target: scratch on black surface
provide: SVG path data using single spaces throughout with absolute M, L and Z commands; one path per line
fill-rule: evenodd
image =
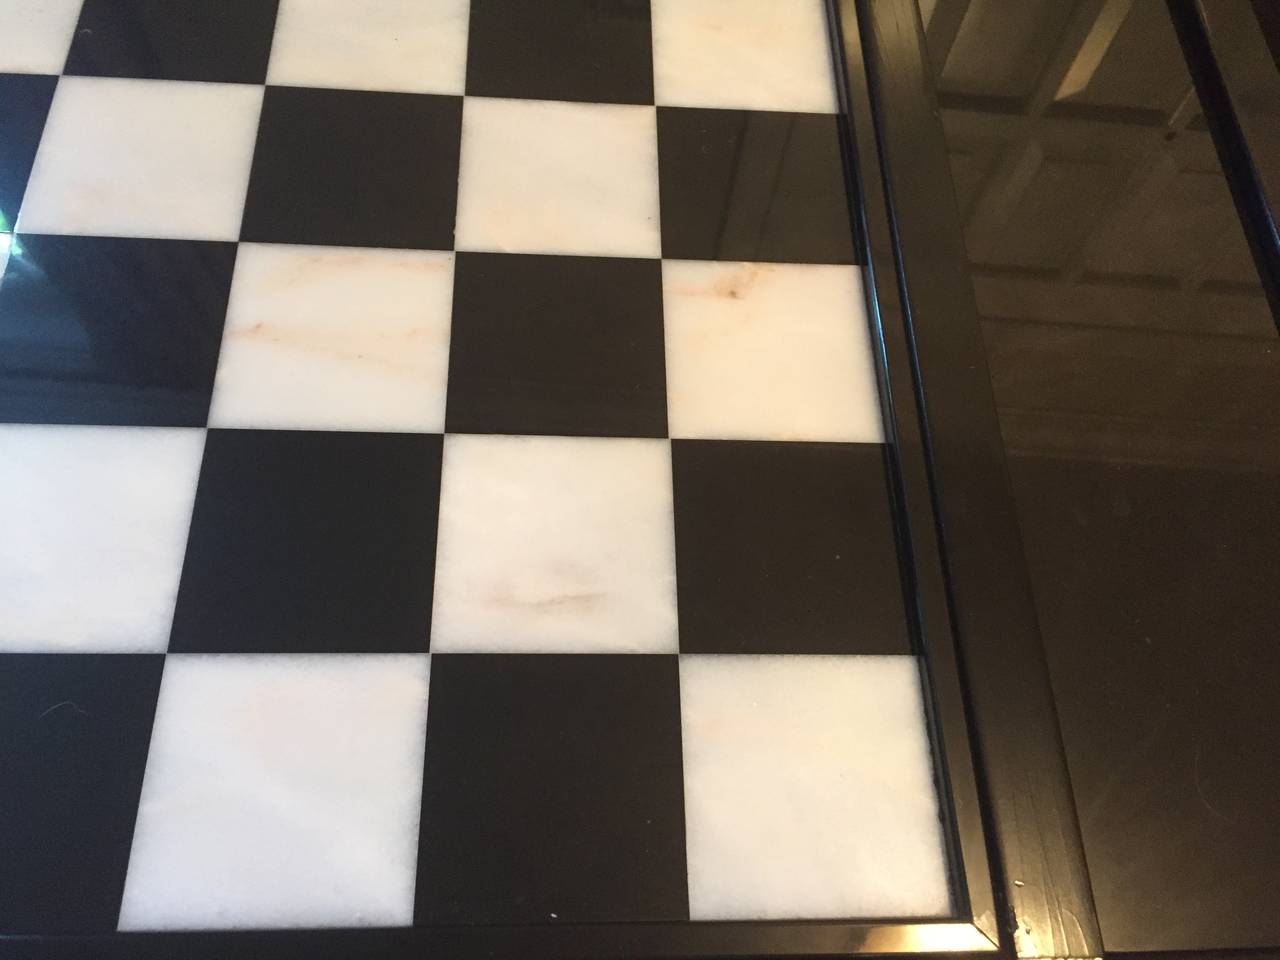
M 43 719 L 55 711 L 65 707 L 71 707 L 75 712 L 87 717 L 91 715 L 72 700 L 65 700 L 51 706 L 39 714 L 39 719 Z
M 1235 823 L 1234 819 L 1218 810 L 1209 800 L 1205 794 L 1202 783 L 1200 768 L 1201 752 L 1201 743 L 1197 742 L 1194 749 L 1193 760 L 1193 775 L 1194 785 L 1198 796 L 1205 809 L 1209 811 L 1211 815 L 1227 823 Z

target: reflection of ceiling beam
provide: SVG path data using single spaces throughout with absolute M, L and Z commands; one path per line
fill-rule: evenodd
M 1061 274 L 1062 280 L 1067 283 L 1078 283 L 1087 267 L 1089 255 L 1096 250 L 1104 249 L 1113 232 L 1124 222 L 1139 222 L 1148 218 L 1166 197 L 1166 193 L 1179 171 L 1177 163 L 1169 150 L 1156 149 L 1139 161 L 1109 199 L 1106 211 L 1077 247 L 1069 253 Z
M 1080 51 L 1087 38 L 1091 36 L 1101 15 L 1114 0 L 1080 0 L 1073 9 L 1069 21 L 1054 45 L 1053 52 L 1037 81 L 1035 89 L 1026 105 L 1026 111 L 1029 115 L 1038 117 L 1055 102 L 1060 87 L 1078 59 Z
M 1188 298 L 1180 288 L 1177 276 L 1130 277 L 1084 273 L 1076 284 L 1063 284 L 1048 273 L 1002 266 L 973 264 L 972 277 L 980 314 L 989 318 L 1021 318 L 1065 324 L 1092 324 L 1162 332 L 1179 331 L 1206 336 L 1241 336 L 1275 341 L 1272 322 L 1266 299 L 1257 285 L 1232 288 L 1203 286 L 1196 296 Z
M 1087 89 L 1121 27 L 1133 4 L 1133 0 L 1106 0 L 1071 62 L 1056 90 L 1053 99 L 1059 101 L 1080 94 Z
M 940 77 L 970 5 L 971 0 L 937 0 L 926 27 L 926 44 L 934 78 Z
M 1165 123 L 1171 131 L 1182 132 L 1200 111 L 1200 104 L 1194 86 L 1189 82 L 1178 105 L 1171 113 Z
M 1165 421 L 1149 418 L 1110 416 L 1078 412 L 1029 409 L 1011 405 L 999 405 L 997 410 L 1006 451 L 1009 456 L 1042 456 L 1123 464 L 1144 464 L 1250 472 L 1280 470 L 1280 444 L 1273 429 L 1199 421 Z
M 1011 144 L 986 180 L 965 224 L 965 234 L 971 258 L 981 261 L 987 257 L 990 246 L 1021 203 L 1026 192 L 1037 176 L 1045 159 L 1044 151 L 1037 140 L 1027 140 Z
M 1088 115 L 1061 115 L 1056 113 L 1046 118 L 1032 118 L 1023 114 L 994 109 L 970 99 L 943 94 L 939 96 L 939 105 L 946 134 L 951 141 L 969 144 L 976 138 L 1006 140 L 1021 136 L 1043 137 L 1050 130 L 1065 137 L 1105 139 L 1110 149 L 1135 154 L 1144 152 L 1164 137 L 1170 128 L 1163 122 L 1137 122 L 1131 112 L 1124 114 L 1099 108 Z M 1184 138 L 1199 138 L 1211 146 L 1207 130 L 1185 129 L 1180 136 Z M 1193 118 L 1199 109 L 1191 109 L 1187 120 Z

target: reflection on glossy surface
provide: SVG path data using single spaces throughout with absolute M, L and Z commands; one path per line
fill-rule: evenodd
M 63 70 L 65 74 L 257 84 L 263 82 L 272 39 L 272 26 L 276 18 L 276 0 L 219 0 L 215 5 L 199 0 L 84 0 L 73 40 Z
M 662 253 L 667 258 L 826 263 L 860 262 L 853 249 L 852 231 L 846 205 L 836 200 L 844 190 L 836 119 L 833 115 L 659 107 L 658 142 L 661 184 Z
M 13 240 L 0 289 L 0 421 L 17 422 L 205 426 L 236 248 L 234 244 L 24 235 Z
M 55 77 L 16 74 L 8 75 L 0 73 L 0 144 L 4 144 L 0 156 L 0 236 L 13 229 L 40 139 L 45 117 L 51 102 L 56 84 Z M 0 276 L 4 266 L 0 261 Z
M 1274 761 L 1280 720 L 1274 697 L 1277 545 L 1280 502 L 1280 341 L 1164 3 L 1150 0 L 1098 3 L 1027 3 L 1011 18 L 1001 2 L 921 3 L 1001 424 L 1059 708 L 1103 935 L 1108 950 L 1142 950 L 1248 946 L 1280 940 L 1272 903 L 1280 870 Z M 1275 99 L 1251 104 L 1275 125 L 1280 110 Z
M 1000 4 L 972 2 L 939 82 L 939 97 L 1005 439 L 1012 453 L 1280 469 L 1280 357 L 1277 334 L 1165 7 L 1154 0 L 1134 2 L 1123 17 L 1109 19 L 1114 3 L 1092 19 L 1085 4 L 1077 4 L 1068 29 L 1051 29 L 1048 7 L 1061 19 L 1069 5 L 1048 5 L 1023 28 L 993 16 Z M 1014 83 L 965 42 L 967 24 L 992 12 L 986 48 L 1047 64 L 1032 84 Z M 971 74 L 983 81 L 976 86 L 950 79 Z M 1109 37 L 1104 51 L 1084 49 Z

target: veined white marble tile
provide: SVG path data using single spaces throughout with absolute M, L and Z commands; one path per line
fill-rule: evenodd
M 19 229 L 25 232 L 235 241 L 238 237 L 264 88 L 250 85 L 64 76 L 58 83 L 19 217 Z
M 670 435 L 679 438 L 749 439 L 880 442 L 883 432 L 873 357 L 862 296 L 860 268 L 851 266 L 725 262 L 663 261 L 663 279 Z
M 461 95 L 464 91 L 470 0 L 280 0 L 267 79 L 268 84 Z
M 150 929 L 408 925 L 412 920 L 425 733 L 429 661 L 425 655 L 170 655 L 165 665 L 120 914 L 121 930 Z
M 0 650 L 7 652 L 163 652 L 167 646 L 204 442 L 204 430 L 181 428 L 0 425 Z
M 60 74 L 64 66 L 83 0 L 4 0 L 0 5 L 0 72 L 19 73 Z
M 445 440 L 431 643 L 432 652 L 587 653 L 671 653 L 677 650 L 670 444 L 664 440 L 634 439 L 448 435 Z
M 837 111 L 831 50 L 822 0 L 651 0 L 655 94 L 658 105 L 809 112 L 833 112 Z
M 660 257 L 655 108 L 643 106 L 467 97 L 463 110 L 456 249 L 474 251 Z
M 454 255 L 440 252 L 277 245 L 242 244 L 238 251 L 209 419 L 210 426 L 295 429 L 443 432 Z
M 680 676 L 690 910 L 694 920 L 940 916 L 951 910 L 941 831 L 916 661 L 907 656 L 681 656 Z

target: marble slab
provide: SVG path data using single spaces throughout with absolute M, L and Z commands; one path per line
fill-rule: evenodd
M 23 0 L 21 1 L 0 3 L 0 72 L 57 74 L 61 72 L 80 10 L 81 0 Z
M 120 916 L 122 930 L 261 927 L 376 926 L 407 924 L 412 916 L 429 667 L 427 656 L 173 655 L 166 659 Z
M 673 653 L 677 651 L 670 448 L 664 440 L 450 435 L 445 438 L 431 641 L 432 652 L 555 653 Z
M 106 78 L 62 77 L 55 93 L 18 222 L 20 232 L 235 241 L 238 237 L 263 94 L 261 86 Z
M 209 417 L 211 427 L 442 432 L 444 424 L 454 254 L 446 252 L 244 244 L 238 250 Z
M 457 250 L 619 256 L 660 256 L 656 130 L 656 119 L 653 107 L 613 104 L 591 104 L 467 97 L 463 111 L 456 239 Z
M 163 652 L 167 645 L 205 435 L 196 429 L 31 425 L 0 424 L 0 652 Z
M 668 388 L 668 413 L 671 437 L 684 438 L 882 442 L 882 422 L 873 355 L 864 313 L 860 268 L 836 265 L 677 261 L 663 261 L 663 288 Z
M 280 0 L 267 78 L 268 84 L 462 95 L 464 91 L 469 0 Z
M 682 656 L 680 673 L 690 914 L 696 920 L 862 917 L 937 917 L 951 909 L 929 743 L 924 724 L 919 670 L 913 657 Z
M 836 107 L 830 47 L 822 3 L 791 0 L 652 0 L 655 96 L 657 104 L 677 106 L 835 113 Z

